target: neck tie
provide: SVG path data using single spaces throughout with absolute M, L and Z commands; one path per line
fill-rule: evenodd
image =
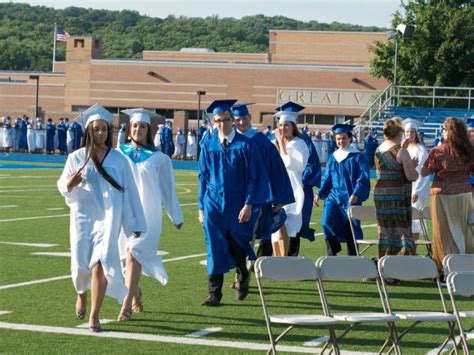
M 228 143 L 227 139 L 225 138 L 224 137 L 222 144 L 222 145 L 224 149 L 225 150 L 226 150 Z

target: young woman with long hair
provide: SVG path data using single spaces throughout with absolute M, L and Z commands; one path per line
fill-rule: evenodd
M 291 239 L 296 237 L 302 226 L 303 221 L 302 216 L 302 211 L 305 197 L 302 180 L 304 171 L 307 165 L 310 153 L 307 144 L 300 136 L 296 123 L 299 108 L 290 106 L 287 111 L 280 111 L 274 115 L 278 120 L 278 127 L 275 131 L 275 143 L 287 170 L 290 181 L 294 194 L 295 202 L 287 205 L 283 207 L 287 215 L 287 220 L 280 230 L 272 234 L 273 255 L 277 256 L 287 256 L 290 248 Z
M 424 177 L 434 173 L 434 177 L 430 192 L 430 207 L 433 225 L 433 257 L 441 271 L 443 257 L 450 254 L 457 254 L 474 253 L 474 246 L 473 225 L 468 220 L 473 208 L 469 178 L 474 171 L 474 150 L 469 140 L 466 124 L 460 118 L 448 117 L 445 121 L 443 126 L 444 144 L 432 148 L 421 172 Z
M 138 236 L 146 230 L 146 223 L 139 197 L 128 162 L 121 154 L 112 149 L 112 133 L 110 125 L 114 116 L 97 103 L 75 119 L 86 130 L 81 148 L 69 155 L 62 174 L 57 183 L 58 188 L 70 208 L 71 269 L 73 282 L 77 293 L 76 316 L 80 319 L 84 319 L 86 311 L 87 291 L 91 287 L 91 306 L 89 322 L 89 329 L 93 332 L 101 331 L 99 313 L 105 293 L 115 298 L 121 305 L 128 292 L 122 277 L 118 244 L 119 231 L 122 226 L 130 235 Z
M 168 276 L 162 263 L 161 256 L 157 255 L 158 245 L 160 240 L 162 228 L 162 207 L 164 207 L 170 219 L 177 229 L 181 228 L 184 220 L 175 189 L 175 183 L 171 160 L 167 155 L 159 151 L 154 145 L 151 132 L 150 119 L 158 115 L 148 110 L 142 109 L 132 109 L 122 111 L 130 116 L 130 121 L 125 134 L 126 142 L 119 147 L 119 151 L 126 156 L 131 168 L 144 210 L 148 230 L 138 238 L 121 233 L 120 238 L 120 247 L 121 259 L 126 261 L 125 281 L 129 292 L 122 305 L 121 311 L 118 317 L 119 322 L 131 319 L 131 312 L 140 312 L 144 310 L 141 300 L 141 291 L 138 286 L 141 274 L 152 277 L 164 285 L 168 283 Z

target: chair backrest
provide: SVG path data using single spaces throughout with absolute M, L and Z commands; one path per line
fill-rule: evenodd
M 378 261 L 378 266 L 381 277 L 386 277 L 403 280 L 412 280 L 430 278 L 435 278 L 439 277 L 438 269 L 434 261 L 428 257 L 418 256 L 384 256 Z
M 444 257 L 443 262 L 443 267 L 446 275 L 452 272 L 474 272 L 474 254 L 449 254 Z
M 412 214 L 412 220 L 419 220 L 423 219 L 422 211 L 417 209 L 418 208 L 412 207 L 411 206 Z
M 350 281 L 361 280 L 367 278 L 374 278 L 378 277 L 377 270 L 373 261 L 367 257 L 361 256 L 322 256 L 316 262 L 316 267 L 317 267 L 321 278 L 325 279 L 343 281 Z
M 365 221 L 369 221 L 376 220 L 376 212 L 375 207 L 371 206 L 350 206 L 348 210 L 348 214 L 349 218 L 360 219 L 358 220 Z
M 427 220 L 431 220 L 431 214 L 429 206 L 424 206 L 421 210 L 421 214 L 423 219 Z
M 446 281 L 448 288 L 448 292 L 452 295 L 467 297 L 471 297 L 474 296 L 474 272 L 452 272 L 448 274 Z
M 303 257 L 260 257 L 255 264 L 255 273 L 258 278 L 270 279 L 272 280 L 289 281 L 316 280 L 318 277 L 318 272 L 312 261 Z

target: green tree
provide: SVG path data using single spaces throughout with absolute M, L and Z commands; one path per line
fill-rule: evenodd
M 450 86 L 454 87 L 459 86 L 470 87 L 474 86 L 474 9 L 470 1 L 448 0 L 415 0 L 401 4 L 403 11 L 395 13 L 392 22 L 393 32 L 399 23 L 416 25 L 412 38 L 403 38 L 399 32 L 395 40 L 383 42 L 378 42 L 370 48 L 374 55 L 371 64 L 371 73 L 377 77 L 383 77 L 391 81 L 393 80 L 393 72 L 395 52 L 395 41 L 398 41 L 397 84 L 405 85 Z

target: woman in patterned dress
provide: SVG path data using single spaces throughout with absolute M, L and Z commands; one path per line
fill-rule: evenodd
M 412 161 L 407 150 L 409 139 L 402 140 L 403 128 L 399 117 L 394 117 L 384 123 L 384 141 L 377 149 L 375 155 L 375 164 L 377 172 L 377 178 L 374 189 L 374 199 L 376 210 L 379 242 L 378 247 L 378 256 L 391 255 L 415 255 L 415 244 L 411 232 L 411 199 L 412 181 L 417 180 L 418 174 L 415 169 L 418 161 Z

